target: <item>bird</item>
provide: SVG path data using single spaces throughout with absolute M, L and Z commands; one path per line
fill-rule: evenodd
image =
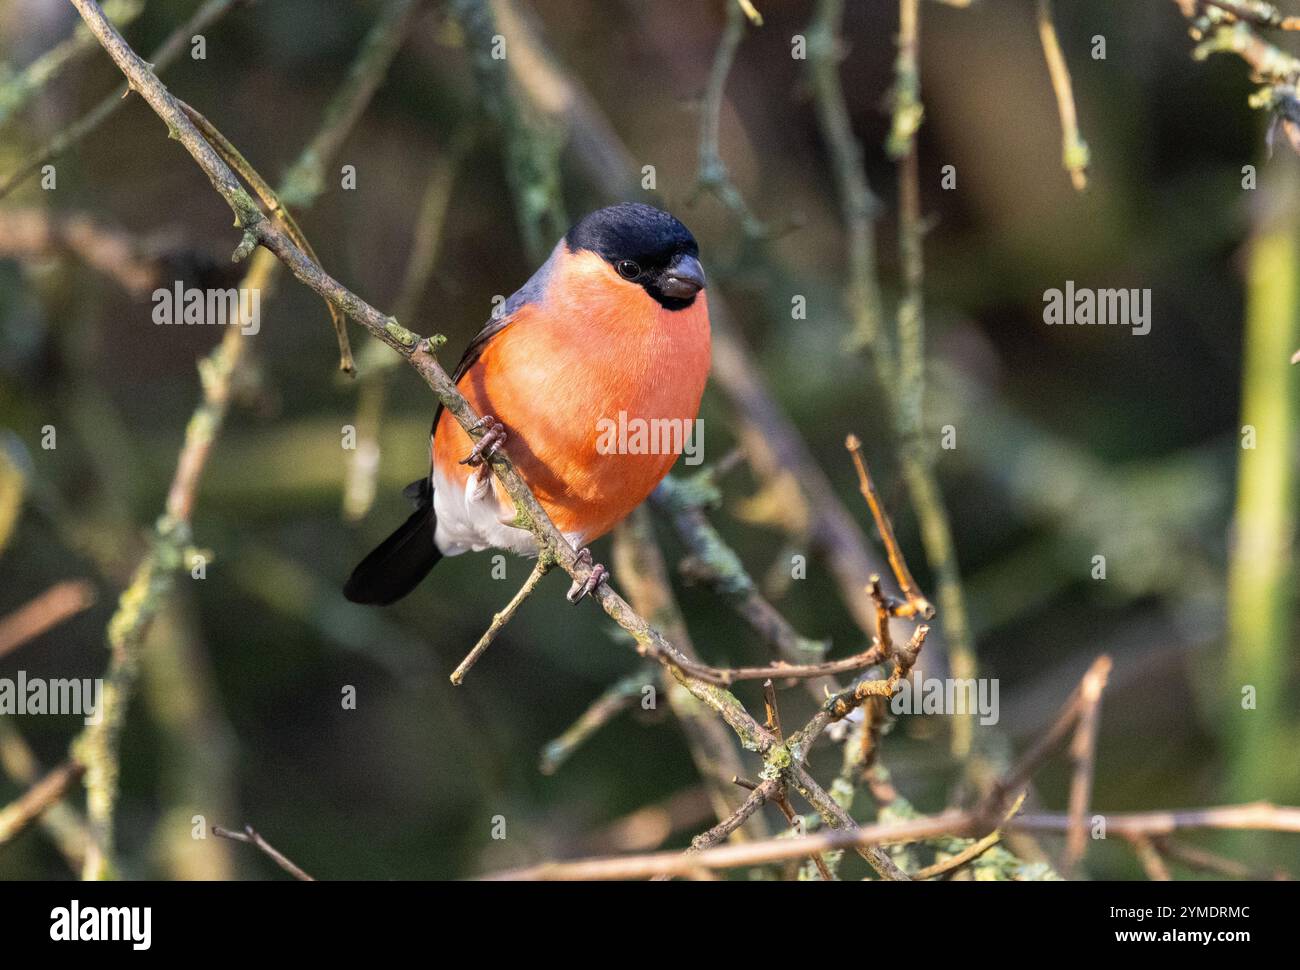
M 388 605 L 409 594 L 443 557 L 492 548 L 534 558 L 540 551 L 533 533 L 512 524 L 515 505 L 491 473 L 487 460 L 502 448 L 560 532 L 592 569 L 585 583 L 574 582 L 567 599 L 577 603 L 609 579 L 609 570 L 592 560 L 588 544 L 605 534 L 646 499 L 675 463 L 686 435 L 695 430 L 712 356 L 705 275 L 694 235 L 673 215 L 644 203 L 620 203 L 591 212 L 573 225 L 530 279 L 503 304 L 469 344 L 451 378 L 480 417 L 476 442 L 439 403 L 431 427 L 429 473 L 407 487 L 404 494 L 416 507 L 406 521 L 357 565 L 342 589 L 346 598 L 359 604 Z M 676 435 L 644 435 L 646 429 L 678 429 Z M 639 434 L 611 434 L 614 427 L 643 431 Z

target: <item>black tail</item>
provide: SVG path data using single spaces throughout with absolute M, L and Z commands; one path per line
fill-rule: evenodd
M 434 543 L 435 517 L 429 481 L 425 479 L 408 486 L 406 494 L 416 500 L 416 511 L 391 535 L 361 561 L 343 587 L 344 596 L 352 602 L 371 605 L 388 605 L 409 594 L 429 572 L 442 556 Z

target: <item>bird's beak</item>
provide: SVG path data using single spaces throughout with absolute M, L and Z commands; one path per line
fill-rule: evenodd
M 664 273 L 660 286 L 661 290 L 666 296 L 677 299 L 689 299 L 705 287 L 706 283 L 703 268 L 696 257 L 683 254 L 677 257 Z

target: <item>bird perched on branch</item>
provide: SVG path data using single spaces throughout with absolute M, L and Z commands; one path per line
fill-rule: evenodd
M 481 419 L 482 435 L 476 443 L 440 404 L 432 421 L 430 473 L 405 490 L 417 507 L 412 516 L 358 565 L 344 587 L 346 598 L 359 603 L 387 605 L 408 594 L 442 557 L 494 547 L 532 556 L 539 551 L 533 534 L 514 525 L 514 503 L 493 477 L 485 460 L 502 447 L 557 527 L 588 562 L 587 544 L 606 533 L 643 501 L 673 466 L 687 434 L 671 435 L 675 448 L 658 447 L 660 435 L 610 435 L 611 427 L 640 429 L 694 428 L 710 364 L 710 336 L 704 275 L 694 237 L 677 218 L 645 204 L 618 204 L 591 213 L 575 225 L 556 246 L 547 260 L 472 340 L 452 377 Z M 569 590 L 569 599 L 576 603 L 608 577 L 604 567 L 594 563 L 589 579 Z

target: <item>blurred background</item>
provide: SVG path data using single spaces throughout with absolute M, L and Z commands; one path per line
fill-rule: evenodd
M 1296 379 L 1285 366 L 1255 375 L 1267 427 L 1253 451 L 1241 448 L 1248 308 L 1288 354 L 1299 345 L 1295 280 L 1251 276 L 1252 243 L 1262 232 L 1295 244 L 1294 159 L 1282 143 L 1270 160 L 1247 66 L 1225 54 L 1198 63 L 1175 3 L 1057 0 L 1056 20 L 1092 162 L 1087 191 L 1076 193 L 1061 163 L 1061 130 L 1030 0 L 985 0 L 965 9 L 923 4 L 919 162 L 926 218 L 927 438 L 952 425 L 957 447 L 936 451 L 982 675 L 1000 681 L 1000 723 L 976 730 L 976 747 L 996 761 L 1038 737 L 1098 653 L 1116 661 L 1102 709 L 1094 803 L 1103 812 L 1300 799 L 1292 570 Z M 317 878 L 462 877 L 529 862 L 621 848 L 680 846 L 713 822 L 689 753 L 668 706 L 617 715 L 550 775 L 538 770 L 542 750 L 613 683 L 641 669 L 629 642 L 595 607 L 564 602 L 564 578 L 552 575 L 458 688 L 447 677 L 530 569 L 511 558 L 500 581 L 487 554 L 446 560 L 414 595 L 384 611 L 347 604 L 338 590 L 355 562 L 408 513 L 400 489 L 425 471 L 433 396 L 409 367 L 391 368 L 382 402 L 358 415 L 360 382 L 340 376 L 328 315 L 316 296 L 281 273 L 269 294 L 194 506 L 193 543 L 213 556 L 201 581 L 185 577 L 151 629 L 123 740 L 117 850 L 124 876 L 278 878 L 274 864 L 243 845 L 190 838 L 194 815 L 230 828 L 249 823 Z M 696 188 L 702 99 L 726 19 L 724 0 L 526 0 L 496 7 L 506 37 L 550 50 L 519 112 L 560 160 L 562 205 L 570 218 L 623 197 L 649 200 L 677 214 L 696 234 L 709 275 L 768 388 L 863 531 L 871 527 L 843 441 L 857 433 L 921 588 L 934 590 L 869 362 L 846 347 L 845 238 L 832 167 L 802 62 L 790 50 L 815 13 L 807 0 L 755 0 L 765 24 L 744 29 L 720 110 L 720 154 L 752 214 L 775 233 L 749 240 L 732 210 Z M 57 188 L 29 177 L 0 203 L 0 450 L 0 616 L 68 579 L 90 583 L 94 605 L 0 659 L 0 676 L 100 677 L 107 660 L 105 628 L 161 510 L 200 385 L 195 364 L 222 340 L 215 328 L 154 326 L 147 287 L 134 293 L 66 245 L 25 247 L 21 220 L 88 218 L 163 261 L 169 281 L 234 285 L 227 259 L 238 240 L 228 209 L 146 105 L 135 97 L 55 163 Z M 420 334 L 445 333 L 444 367 L 538 263 L 522 241 L 498 126 L 483 111 L 461 24 L 444 3 L 423 4 L 381 87 L 335 156 L 319 199 L 298 220 L 330 273 Z M 163 77 L 275 184 L 308 142 L 382 5 L 376 2 L 261 0 L 237 6 L 204 30 L 206 59 L 182 55 Z M 848 2 L 842 82 L 878 208 L 879 273 L 886 308 L 898 303 L 897 173 L 886 153 L 897 5 Z M 93 46 L 12 109 L 0 99 L 0 177 L 119 85 L 116 67 Z M 942 809 L 959 779 L 946 717 L 901 717 L 884 747 L 895 782 L 922 812 Z M 756 579 L 771 580 L 798 547 L 752 501 L 761 484 L 743 462 L 723 479 L 723 504 L 710 516 Z M 846 657 L 866 644 L 816 555 L 804 580 L 767 586 L 794 628 Z M 1043 325 L 1043 293 L 1065 285 L 1151 289 L 1152 331 Z M 698 653 L 718 665 L 767 662 L 768 650 L 718 597 L 674 572 L 674 586 Z M 76 11 L 57 0 L 5 0 L 0 7 L 0 87 L 73 32 Z M 24 747 L 45 768 L 61 761 L 81 723 L 74 717 L 4 716 L 0 805 L 24 791 L 13 771 Z M 1252 513 L 1273 524 L 1277 549 L 1232 562 L 1242 456 L 1283 455 Z M 0 879 L 75 877 L 52 829 L 34 826 L 0 850 Z M 1300 867 L 1300 838 L 1207 833 L 1190 837 L 1261 872 Z M 152 51 L 195 11 L 196 2 L 148 0 L 123 30 L 137 51 Z M 712 385 L 704 404 L 706 462 L 719 462 L 737 441 L 731 403 Z M 1086 873 L 1098 878 L 1142 878 L 1131 848 L 1111 839 L 1090 845 Z M 1038 775 L 1031 805 L 1064 810 L 1069 764 L 1060 757 Z M 651 518 L 672 567 L 685 551 L 658 513 Z M 389 367 L 352 327 L 361 372 Z M 812 700 L 786 690 L 786 725 L 806 719 Z M 368 446 L 362 458 L 341 446 L 343 426 L 356 425 Z M 546 103 L 573 109 L 577 133 L 545 118 Z M 834 774 L 840 755 L 829 743 L 812 764 Z M 944 640 L 936 637 L 926 671 L 943 674 Z M 411 282 L 407 261 L 423 250 L 428 274 Z M 366 495 L 365 458 L 377 460 L 373 504 Z M 1228 590 L 1262 556 L 1273 568 Z M 1258 687 L 1258 707 L 1242 710 L 1242 685 Z M 638 187 L 643 165 L 655 166 L 655 192 Z M 1258 189 L 1243 190 L 1244 165 L 1258 166 Z M 807 319 L 791 319 L 793 296 L 806 297 Z M 339 187 L 343 165 L 355 166 L 355 189 Z M 955 165 L 956 189 L 940 187 L 944 165 Z M 356 687 L 356 710 L 341 707 L 344 685 Z M 509 837 L 492 839 L 493 817 L 504 816 Z M 736 694 L 761 711 L 757 684 Z

